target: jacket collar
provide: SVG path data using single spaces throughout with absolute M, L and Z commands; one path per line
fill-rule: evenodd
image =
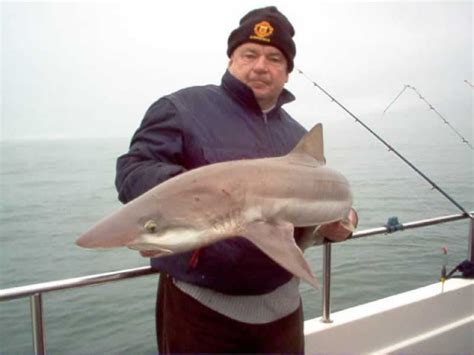
M 262 111 L 258 103 L 252 90 L 245 84 L 236 78 L 227 70 L 224 75 L 223 74 L 221 85 L 227 93 L 237 101 L 243 106 L 249 108 L 254 111 L 255 111 L 261 115 Z M 274 108 L 271 110 L 279 109 L 283 105 L 290 102 L 294 101 L 295 99 L 294 95 L 291 92 L 284 88 L 281 93 Z

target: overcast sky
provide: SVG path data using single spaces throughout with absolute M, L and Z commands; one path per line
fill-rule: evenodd
M 472 82 L 473 30 L 473 2 L 328 2 L 289 0 L 259 1 L 174 0 L 147 2 L 1 2 L 2 42 L 1 139 L 76 137 L 130 137 L 139 124 L 147 108 L 161 96 L 187 86 L 213 83 L 218 84 L 227 64 L 226 49 L 228 36 L 243 15 L 252 9 L 273 4 L 286 14 L 296 29 L 297 54 L 295 65 L 324 87 L 355 112 L 369 117 L 379 115 L 406 83 L 414 85 L 433 103 L 446 112 L 449 107 L 458 107 L 462 113 L 452 119 L 472 131 L 472 90 L 464 80 Z M 343 113 L 295 70 L 287 86 L 297 97 L 297 101 L 287 106 L 288 111 L 309 128 L 319 116 L 339 120 Z M 421 104 L 407 94 L 391 110 L 407 110 Z

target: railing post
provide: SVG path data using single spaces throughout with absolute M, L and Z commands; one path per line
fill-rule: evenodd
M 323 250 L 324 255 L 323 256 L 323 310 L 321 322 L 325 323 L 331 323 L 330 314 L 330 298 L 331 276 L 331 243 L 324 243 Z
M 469 225 L 470 227 L 469 232 L 468 251 L 468 260 L 472 263 L 474 263 L 474 218 L 470 218 L 469 221 Z
M 30 305 L 32 325 L 33 344 L 34 354 L 45 354 L 45 349 L 43 320 L 42 303 L 42 297 L 41 293 L 36 293 L 30 296 Z

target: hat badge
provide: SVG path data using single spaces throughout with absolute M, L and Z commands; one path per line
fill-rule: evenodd
M 270 36 L 273 33 L 274 29 L 268 21 L 261 21 L 254 26 L 254 32 L 257 37 L 263 39 Z

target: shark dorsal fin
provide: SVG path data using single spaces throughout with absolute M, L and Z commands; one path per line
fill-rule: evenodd
M 323 164 L 325 163 L 324 150 L 323 133 L 322 124 L 318 123 L 307 133 L 304 135 L 295 147 L 289 154 L 302 154 L 309 155 Z

